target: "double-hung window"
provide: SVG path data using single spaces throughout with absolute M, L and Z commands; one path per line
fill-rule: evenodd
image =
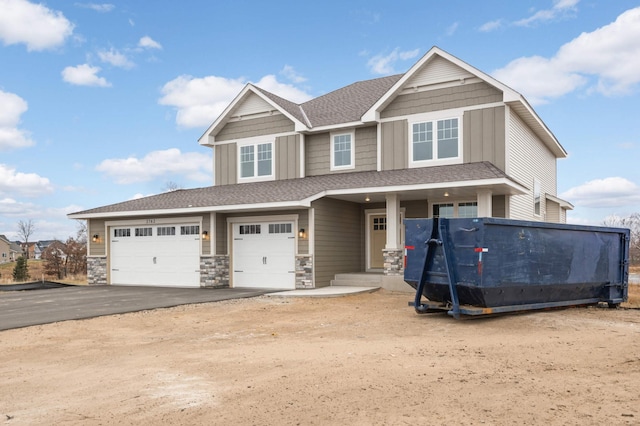
M 335 133 L 331 134 L 331 170 L 350 169 L 355 168 L 355 164 L 354 154 L 355 150 L 354 143 L 354 132 L 348 133 Z
M 239 176 L 242 179 L 271 178 L 273 175 L 273 142 L 261 143 L 242 145 L 239 148 L 239 167 L 240 171 Z
M 462 158 L 461 153 L 461 134 L 460 130 L 461 120 L 458 118 L 447 118 L 447 119 L 424 121 L 410 123 L 411 144 L 410 145 L 410 156 L 411 164 L 417 166 L 425 165 L 429 162 L 444 164 L 453 164 L 457 162 Z

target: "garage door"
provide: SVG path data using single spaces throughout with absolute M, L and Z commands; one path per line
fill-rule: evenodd
M 293 222 L 260 222 L 258 223 L 242 224 L 234 223 L 233 228 L 233 287 L 249 287 L 291 289 L 295 289 L 295 238 Z
M 199 287 L 200 275 L 199 268 L 200 260 L 200 232 L 199 225 L 187 224 L 164 224 L 149 226 L 130 226 L 112 227 L 110 231 L 110 284 L 188 287 Z

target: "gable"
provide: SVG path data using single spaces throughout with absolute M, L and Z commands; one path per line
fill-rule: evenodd
M 422 87 L 440 83 L 465 80 L 475 77 L 474 75 L 453 63 L 439 56 L 435 56 L 427 63 L 406 82 L 403 88 L 418 89 Z
M 252 93 L 243 100 L 231 114 L 230 117 L 244 117 L 259 114 L 270 113 L 276 110 L 273 106 L 255 94 Z

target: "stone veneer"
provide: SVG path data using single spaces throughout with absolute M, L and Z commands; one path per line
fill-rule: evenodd
M 313 259 L 311 255 L 297 255 L 295 262 L 295 285 L 296 289 L 306 289 L 314 287 L 313 280 Z
M 398 276 L 404 274 L 404 250 L 400 249 L 383 249 L 384 263 L 384 275 L 389 276 Z
M 87 279 L 88 285 L 107 285 L 107 257 L 87 257 Z
M 207 288 L 218 288 L 229 287 L 229 255 L 216 255 L 214 256 L 200 257 L 200 287 Z

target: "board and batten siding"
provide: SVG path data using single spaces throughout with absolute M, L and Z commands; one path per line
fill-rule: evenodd
M 329 286 L 336 273 L 361 272 L 364 266 L 363 257 L 364 235 L 363 214 L 359 204 L 328 198 L 324 198 L 313 202 L 314 214 L 314 263 L 315 287 Z
M 344 169 L 336 171 L 330 171 L 331 161 L 330 154 L 331 138 L 329 132 L 318 134 L 309 135 L 305 137 L 305 170 L 307 176 L 314 176 L 335 173 L 341 173 L 377 170 L 377 130 L 376 126 L 369 126 L 355 129 L 354 139 L 355 153 L 355 167 L 352 169 Z
M 295 134 L 276 138 L 275 149 L 275 179 L 278 180 L 298 178 L 300 177 L 300 169 L 299 165 L 300 153 L 300 135 Z
M 408 127 L 407 120 L 396 120 L 382 123 L 381 128 L 381 169 L 384 171 L 389 170 L 408 169 L 408 139 L 407 135 Z
M 505 119 L 505 107 L 496 107 L 465 111 L 463 118 L 463 162 L 467 163 L 487 161 L 504 171 L 506 167 L 505 160 L 506 160 Z
M 419 91 L 414 93 L 402 94 L 397 97 L 382 111 L 380 115 L 382 119 L 444 110 L 485 104 L 490 103 L 501 102 L 503 98 L 502 92 L 486 83 L 481 82 L 477 83 L 463 84 L 456 86 L 431 90 Z
M 215 135 L 216 142 L 234 140 L 252 137 L 263 136 L 289 132 L 294 132 L 294 123 L 285 116 L 281 114 L 275 114 L 270 116 L 229 122 Z
M 233 184 L 237 183 L 237 145 L 234 143 L 228 144 L 216 145 L 214 148 L 214 171 L 215 175 L 214 180 L 216 186 Z
M 511 196 L 509 203 L 509 217 L 513 219 L 530 220 L 536 220 L 541 221 L 545 220 L 545 194 L 556 195 L 556 159 L 553 154 L 513 110 L 508 109 L 508 116 L 509 128 L 508 132 L 507 165 L 506 173 L 519 183 L 529 189 L 528 194 Z M 541 182 L 541 216 L 534 215 L 533 187 L 535 178 Z

